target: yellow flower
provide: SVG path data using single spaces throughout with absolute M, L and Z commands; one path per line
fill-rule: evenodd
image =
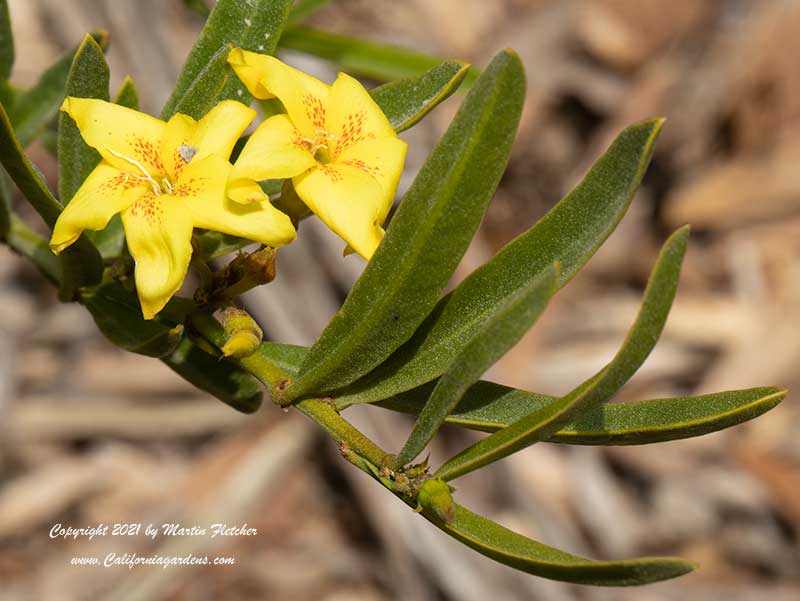
M 360 83 L 341 73 L 331 87 L 271 57 L 234 48 L 227 58 L 237 75 L 257 99 L 279 98 L 288 114 L 274 116 L 264 121 L 252 135 L 232 169 L 228 193 L 234 200 L 245 203 L 262 197 L 260 189 L 254 182 L 263 180 L 291 178 L 296 192 L 306 205 L 363 257 L 369 259 L 383 237 L 382 225 L 393 202 L 406 153 L 406 144 L 398 139 L 387 118 Z
M 129 250 L 136 263 L 135 272 L 136 287 L 145 319 L 152 319 L 179 289 L 185 277 L 192 254 L 191 237 L 194 226 L 243 237 L 273 246 L 281 246 L 294 240 L 295 231 L 288 217 L 270 205 L 266 198 L 248 206 L 233 202 L 225 195 L 227 180 L 232 167 L 228 159 L 236 141 L 255 116 L 255 111 L 232 100 L 220 103 L 199 121 L 179 113 L 166 122 L 136 111 L 100 100 L 68 97 L 61 107 L 76 123 L 85 141 L 100 153 L 103 159 L 82 185 L 55 224 L 50 246 L 57 254 L 77 240 L 83 230 L 102 230 L 116 213 L 120 212 Z

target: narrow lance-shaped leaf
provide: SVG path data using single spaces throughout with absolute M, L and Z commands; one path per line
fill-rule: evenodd
M 62 208 L 47 186 L 42 175 L 28 159 L 15 135 L 5 108 L 0 105 L 0 161 L 17 186 L 48 226 L 52 228 Z M 74 265 L 81 265 L 81 261 L 85 261 L 81 268 L 86 270 L 84 273 L 99 281 L 102 271 L 102 261 L 96 250 L 83 235 L 75 244 L 62 253 L 62 267 L 68 260 Z
M 44 72 L 33 87 L 18 94 L 12 106 L 7 106 L 8 112 L 19 140 L 23 147 L 27 146 L 35 138 L 40 134 L 57 114 L 64 97 L 66 83 L 77 48 L 64 54 L 51 66 Z M 104 51 L 108 44 L 109 37 L 106 32 L 101 31 L 90 34 Z
M 728 428 L 753 419 L 777 406 L 786 395 L 786 391 L 772 386 L 693 396 L 653 399 L 621 403 L 603 403 L 588 408 L 547 438 L 547 442 L 586 445 L 641 445 L 699 436 Z M 558 401 L 558 397 L 516 389 L 490 382 L 480 381 L 472 386 L 445 421 L 451 424 L 479 431 L 491 433 L 506 427 L 524 417 Z M 297 372 L 307 352 L 307 347 L 265 341 L 257 352 L 284 371 L 293 374 Z M 414 415 L 419 415 L 435 386 L 433 382 L 378 403 L 380 407 Z
M 547 442 L 586 445 L 641 445 L 698 436 L 724 429 L 752 419 L 775 407 L 785 396 L 786 390 L 770 387 L 763 387 L 684 397 L 651 399 L 633 402 L 597 404 L 574 416 L 571 421 L 547 438 Z M 541 411 L 559 401 L 558 397 L 520 390 L 481 380 L 471 387 L 447 419 L 447 423 L 490 433 L 507 427 L 528 415 Z M 380 407 L 415 415 L 422 411 L 433 387 L 429 384 L 378 403 Z M 269 354 L 297 361 L 292 352 L 281 349 L 270 349 Z
M 307 347 L 265 341 L 259 348 L 257 353 L 282 370 L 290 374 L 295 374 L 298 370 L 307 353 Z
M 118 105 L 135 110 L 139 110 L 139 95 L 135 84 L 133 80 L 130 76 L 126 76 L 119 88 L 113 102 Z
M 506 299 L 486 321 L 474 331 L 473 335 L 450 366 L 439 380 L 429 399 L 421 411 L 407 442 L 397 456 L 395 464 L 402 467 L 414 460 L 432 440 L 447 417 L 467 390 L 490 367 L 521 339 L 542 312 L 555 291 L 558 270 L 553 266 L 527 286 Z
M 230 360 L 213 356 L 201 348 L 188 337 L 184 337 L 175 351 L 161 360 L 175 372 L 198 388 L 209 393 L 238 411 L 245 413 L 253 413 L 260 407 L 263 395 L 261 386 L 257 379 Z
M 11 85 L 8 81 L 0 80 L 0 102 L 6 106 L 11 107 L 14 103 L 14 99 L 20 94 L 20 90 Z
M 245 27 L 236 45 L 245 50 L 270 55 L 274 54 L 287 22 L 292 2 L 291 0 L 253 0 L 253 4 L 259 6 L 252 6 L 249 15 L 245 20 Z M 230 99 L 238 100 L 250 105 L 252 98 L 246 87 L 233 75 L 228 81 L 220 96 L 219 100 Z
M 204 231 L 195 234 L 193 241 L 195 245 L 195 251 L 205 261 L 220 257 L 243 248 L 253 243 L 252 241 L 239 237 L 212 231 Z
M 10 177 L 48 226 L 52 227 L 61 211 L 61 206 L 47 186 L 42 175 L 30 161 L 26 155 L 16 136 L 5 108 L 0 104 L 0 159 Z
M 481 440 L 450 459 L 436 471 L 436 476 L 444 480 L 450 480 L 505 457 L 536 442 L 545 440 L 582 411 L 608 400 L 638 369 L 654 347 L 664 326 L 677 289 L 682 260 L 685 253 L 689 231 L 687 226 L 676 231 L 666 242 L 650 277 L 639 313 L 619 351 L 608 365 L 599 373 L 556 402 L 528 415 L 509 426 Z
M 174 107 L 174 113 L 181 113 L 198 120 L 210 110 L 217 102 L 227 81 L 233 74 L 227 63 L 227 56 L 231 48 L 230 44 L 222 47 L 210 58 L 208 63 L 201 69 L 183 96 Z
M 0 168 L 0 241 L 5 240 L 11 228 L 12 214 L 12 199 L 11 192 L 8 180 L 8 176 L 3 168 Z
M 425 517 L 446 533 L 485 556 L 521 571 L 550 579 L 586 585 L 611 586 L 627 586 L 647 584 L 680 576 L 692 571 L 692 564 L 679 558 L 661 557 L 649 557 L 617 561 L 595 561 L 566 553 L 525 537 L 470 511 L 459 505 L 455 505 L 454 519 L 447 523 L 425 513 Z
M 415 124 L 440 103 L 449 97 L 459 86 L 469 70 L 469 65 L 456 61 L 444 61 L 418 77 L 406 78 L 371 89 L 370 94 L 388 118 L 396 132 L 402 132 Z
M 58 178 L 59 194 L 62 205 L 66 206 L 86 179 L 100 161 L 99 153 L 85 143 L 75 122 L 65 113 L 60 113 L 58 123 Z M 79 97 L 109 100 L 109 70 L 102 48 L 88 33 L 76 53 L 66 82 L 65 95 Z M 79 288 L 99 283 L 103 269 L 101 257 L 87 236 L 83 235 L 84 243 L 73 245 L 61 254 L 62 266 L 62 277 L 58 298 L 64 301 L 72 301 Z
M 11 26 L 7 0 L 0 0 L 0 80 L 5 81 L 10 77 L 11 72 L 14 62 L 15 55 L 13 34 Z
M 286 28 L 280 40 L 280 47 L 313 55 L 331 61 L 346 71 L 380 81 L 392 81 L 403 78 L 419 76 L 431 69 L 441 62 L 441 58 L 398 46 L 389 45 L 323 31 L 308 26 L 292 26 Z M 466 78 L 466 84 L 470 86 L 479 73 L 472 68 Z
M 217 52 L 222 48 L 230 45 L 265 54 L 273 53 L 291 9 L 291 0 L 219 0 L 211 12 L 184 65 L 175 87 L 162 112 L 162 118 L 167 119 L 174 115 L 179 104 L 191 101 L 184 99 L 195 81 Z M 231 77 L 215 98 L 207 99 L 211 102 L 230 98 L 249 103 L 251 97 L 240 83 Z
M 476 325 L 505 297 L 524 286 L 555 261 L 561 265 L 560 286 L 565 285 L 589 259 L 614 229 L 628 208 L 652 155 L 653 145 L 662 125 L 662 120 L 650 120 L 626 128 L 574 189 L 529 230 L 510 243 L 493 258 L 470 275 L 452 292 L 442 299 L 409 341 L 372 373 L 336 395 L 339 408 L 358 403 L 374 402 L 417 387 L 440 376 Z
M 61 264 L 59 258 L 53 254 L 49 246 L 45 240 L 27 226 L 24 222 L 14 215 L 11 215 L 10 227 L 5 236 L 5 242 L 16 252 L 30 260 L 46 278 L 56 285 L 60 284 L 61 274 Z
M 183 325 L 166 324 L 159 318 L 152 320 L 143 320 L 141 308 L 134 292 L 126 290 L 119 282 L 109 282 L 81 295 L 81 303 L 88 309 L 100 331 L 115 345 L 127 351 L 153 357 L 163 357 L 175 351 L 183 335 Z
M 97 151 L 86 144 L 72 118 L 61 111 L 58 122 L 58 181 L 59 197 L 63 205 L 67 205 L 81 185 L 100 161 L 101 157 Z M 88 33 L 76 52 L 65 86 L 65 96 L 109 100 L 109 70 L 103 51 L 97 42 Z
M 391 222 L 387 234 L 349 295 L 342 308 L 310 350 L 297 378 L 286 392 L 287 399 L 340 387 L 350 383 L 380 363 L 410 336 L 433 307 L 476 231 L 505 168 L 521 113 L 525 90 L 524 71 L 517 55 L 507 50 L 498 54 L 473 87 L 448 130 L 423 166 Z

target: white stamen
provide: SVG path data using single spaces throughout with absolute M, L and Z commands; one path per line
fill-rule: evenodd
M 162 178 L 162 188 L 166 190 L 169 194 L 173 193 L 173 188 L 171 184 L 167 178 L 165 177 L 166 178 Z
M 154 193 L 157 195 L 161 193 L 161 189 L 158 183 L 152 177 L 142 165 L 142 164 L 135 160 L 115 151 L 109 147 L 105 147 L 111 154 L 126 161 L 127 161 L 137 167 L 142 173 L 145 179 L 151 183 Z
M 331 134 L 324 130 L 317 130 L 315 133 L 318 135 L 323 137 L 329 140 L 338 141 L 339 137 L 333 134 Z
M 314 133 L 316 137 L 313 139 L 306 137 L 299 138 L 310 146 L 309 152 L 313 155 L 316 155 L 317 151 L 323 148 L 328 148 L 329 142 L 334 141 L 335 142 L 339 140 L 338 136 L 331 134 L 326 131 L 318 128 Z

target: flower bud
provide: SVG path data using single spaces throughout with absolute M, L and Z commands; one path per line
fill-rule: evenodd
M 253 354 L 261 344 L 263 337 L 263 332 L 256 322 L 247 312 L 235 308 L 225 309 L 222 315 L 222 324 L 228 339 L 221 349 L 226 357 L 242 358 Z

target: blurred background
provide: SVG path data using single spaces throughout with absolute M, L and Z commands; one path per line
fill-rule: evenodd
M 338 457 L 335 447 L 302 417 L 266 405 L 256 416 L 243 416 L 193 389 L 156 360 L 118 351 L 103 339 L 81 306 L 57 304 L 54 290 L 4 246 L 0 251 L 0 601 L 79 601 L 238 600 L 411 601 L 797 600 L 800 595 L 800 405 L 793 391 L 782 405 L 751 423 L 701 438 L 643 447 L 588 448 L 539 445 L 456 483 L 460 502 L 521 532 L 572 552 L 602 558 L 674 553 L 701 564 L 698 571 L 684 578 L 639 589 L 607 590 L 559 584 L 517 573 L 454 543 Z M 626 218 L 595 258 L 555 299 L 532 333 L 487 376 L 494 381 L 561 395 L 609 361 L 635 315 L 649 269 L 667 233 L 688 221 L 694 227 L 679 294 L 661 343 L 619 398 L 625 400 L 766 385 L 800 388 L 800 2 L 789 0 L 494 0 L 335 0 L 311 20 L 316 26 L 484 64 L 502 47 L 514 47 L 527 67 L 529 96 L 511 164 L 483 225 L 456 275 L 459 280 L 533 223 L 566 192 L 625 125 L 654 115 L 668 118 L 648 174 Z M 54 58 L 94 28 L 111 31 L 112 93 L 128 73 L 139 87 L 143 109 L 157 114 L 203 21 L 179 0 L 10 0 L 17 50 L 14 82 L 29 85 Z M 321 332 L 364 266 L 358 257 L 341 258 L 342 243 L 312 218 L 302 224 L 298 241 L 279 253 L 277 281 L 246 297 L 271 339 L 308 345 Z M 47 537 L 53 523 L 80 526 L 102 523 L 243 524 L 258 528 L 258 537 L 62 540 Z M 235 556 L 236 567 L 107 569 L 69 566 L 71 557 L 111 552 Z M 457 95 L 404 136 L 410 146 L 405 188 L 458 107 Z M 346 415 L 388 449 L 399 449 L 411 425 L 406 417 L 369 407 Z M 335 66 L 287 52 L 283 58 L 329 82 L 335 77 Z M 431 458 L 435 463 L 477 436 L 450 428 Z M 34 145 L 31 157 L 51 179 L 56 164 L 43 147 Z

